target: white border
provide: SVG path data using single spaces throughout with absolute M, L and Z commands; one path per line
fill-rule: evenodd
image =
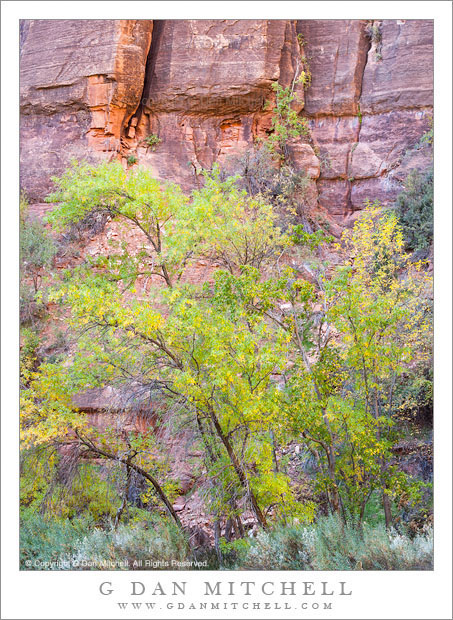
M 269 615 L 262 611 L 227 611 L 215 615 L 216 618 L 379 618 L 451 618 L 451 288 L 451 111 L 451 4 L 447 2 L 91 2 L 9 2 L 2 2 L 2 316 L 2 504 L 3 508 L 2 549 L 2 618 L 59 618 L 166 617 L 171 618 L 212 617 L 198 612 L 143 612 L 118 614 L 108 597 L 101 597 L 97 589 L 101 580 L 111 581 L 123 589 L 132 580 L 155 581 L 186 580 L 191 593 L 197 597 L 203 581 L 313 581 L 346 582 L 353 589 L 353 597 L 336 598 L 333 612 L 272 611 Z M 397 573 L 382 572 L 280 573 L 219 573 L 110 573 L 18 572 L 18 483 L 17 371 L 18 367 L 18 164 L 18 18 L 144 18 L 174 18 L 234 18 L 251 19 L 264 18 L 345 19 L 350 18 L 435 19 L 435 296 L 436 302 L 435 365 L 435 570 L 431 572 Z

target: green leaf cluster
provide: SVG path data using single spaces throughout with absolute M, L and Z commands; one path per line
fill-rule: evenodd
M 73 406 L 73 395 L 90 387 L 113 385 L 130 394 L 139 388 L 146 398 L 159 400 L 165 410 L 176 412 L 181 425 L 191 429 L 201 451 L 205 476 L 204 491 L 210 509 L 217 519 L 237 518 L 249 509 L 264 530 L 271 521 L 313 521 L 316 507 L 312 499 L 299 497 L 281 453 L 294 441 L 300 442 L 314 458 L 318 474 L 316 491 L 334 511 L 360 522 L 371 494 L 380 493 L 384 499 L 404 495 L 413 502 L 421 490 L 392 463 L 392 447 L 397 439 L 394 421 L 394 386 L 417 356 L 429 357 L 430 325 L 429 295 L 431 284 L 422 264 L 409 261 L 404 249 L 403 234 L 395 216 L 371 206 L 341 240 L 347 259 L 328 276 L 320 272 L 314 284 L 297 277 L 296 271 L 282 264 L 282 256 L 296 243 L 313 250 L 326 240 L 320 232 L 311 235 L 299 227 L 284 233 L 277 227 L 274 209 L 259 195 L 253 197 L 238 188 L 235 176 L 223 180 L 217 168 L 205 176 L 205 186 L 186 197 L 176 185 L 158 183 L 147 170 L 139 168 L 126 173 L 119 164 L 74 165 L 56 182 L 58 190 L 51 198 L 60 204 L 49 218 L 60 230 L 94 212 L 106 212 L 111 220 L 125 225 L 125 241 L 106 256 L 67 272 L 50 298 L 70 311 L 70 326 L 78 336 L 78 346 L 69 361 L 44 364 L 30 373 L 22 404 L 22 439 L 26 448 L 65 442 L 76 437 L 87 453 L 113 462 L 146 478 L 178 524 L 178 517 L 170 508 L 175 489 L 168 462 L 151 432 L 131 435 L 119 431 L 127 417 L 127 406 L 112 416 L 112 424 L 99 430 Z M 128 230 L 141 237 L 142 245 L 133 253 L 127 243 Z M 151 287 L 137 295 L 136 280 L 143 274 L 152 280 Z M 201 260 L 210 273 L 202 283 L 193 276 Z

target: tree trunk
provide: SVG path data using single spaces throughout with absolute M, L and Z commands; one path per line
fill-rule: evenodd
M 265 517 L 258 504 L 253 492 L 250 487 L 245 473 L 236 455 L 230 442 L 223 432 L 219 422 L 211 406 L 209 408 L 209 412 L 216 431 L 224 446 L 232 463 L 241 484 L 249 497 L 253 510 L 259 524 L 263 529 L 267 529 L 267 522 Z
M 139 466 L 131 462 L 129 458 L 121 458 L 113 454 L 107 452 L 99 448 L 88 439 L 83 437 L 77 432 L 75 432 L 84 445 L 88 447 L 92 452 L 109 460 L 122 463 L 135 471 L 141 475 L 151 483 L 159 497 L 167 509 L 170 515 L 181 530 L 184 531 L 184 528 L 180 520 L 173 507 L 162 488 L 154 477 Z
M 392 525 L 392 517 L 391 512 L 390 501 L 388 496 L 384 489 L 383 491 L 382 498 L 383 505 L 385 518 L 385 524 L 387 529 L 389 529 Z
M 132 471 L 130 467 L 126 465 L 127 474 L 126 483 L 124 491 L 123 498 L 122 502 L 117 512 L 115 517 L 114 528 L 116 530 L 119 524 L 122 515 L 126 506 L 127 502 L 127 498 L 129 491 Z
M 245 533 L 244 528 L 240 517 L 239 514 L 236 518 L 235 522 L 237 527 L 237 530 L 238 538 L 243 538 L 245 537 Z
M 269 430 L 271 441 L 272 447 L 273 467 L 274 473 L 279 473 L 279 469 L 277 456 L 276 447 L 276 442 L 274 433 L 272 429 Z
M 221 530 L 220 521 L 218 518 L 215 520 L 214 527 L 214 545 L 217 557 L 219 562 L 219 566 L 222 567 L 223 565 L 223 560 L 222 553 L 220 547 L 220 542 Z
M 332 450 L 330 447 L 329 452 L 328 464 L 329 477 L 332 483 L 332 488 L 331 492 L 332 500 L 332 508 L 335 513 L 340 513 L 340 500 L 337 486 L 336 482 L 335 471 L 335 458 L 332 454 Z
M 390 528 L 392 524 L 392 518 L 389 498 L 386 492 L 385 485 L 382 492 L 382 501 L 384 512 L 386 528 Z M 374 393 L 374 416 L 377 421 L 379 417 L 379 401 L 377 389 Z M 380 464 L 382 475 L 384 475 L 386 467 L 386 461 L 384 457 L 381 457 Z M 380 440 L 381 438 L 381 432 L 379 424 L 377 424 L 377 439 Z
M 231 541 L 233 529 L 233 521 L 231 517 L 229 517 L 226 522 L 225 529 L 225 539 L 229 542 Z
M 340 501 L 337 484 L 336 483 L 336 475 L 335 468 L 336 464 L 334 435 L 332 431 L 326 409 L 322 404 L 323 399 L 317 384 L 307 355 L 304 348 L 298 331 L 296 317 L 295 320 L 296 332 L 297 341 L 305 366 L 311 376 L 316 396 L 321 405 L 322 414 L 322 418 L 329 435 L 330 445 L 328 446 L 323 446 L 325 450 L 328 462 L 328 469 L 329 477 L 332 483 L 332 508 L 334 512 L 340 514 Z

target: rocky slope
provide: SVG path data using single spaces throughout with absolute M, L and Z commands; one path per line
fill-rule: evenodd
M 94 160 L 101 158 L 133 158 L 152 169 L 158 177 L 178 181 L 187 190 L 199 184 L 200 170 L 250 147 L 257 136 L 265 136 L 270 126 L 270 112 L 263 109 L 264 103 L 272 97 L 272 83 L 277 81 L 286 87 L 292 81 L 299 62 L 301 41 L 313 79 L 305 93 L 299 88 L 301 114 L 310 119 L 311 139 L 295 146 L 297 166 L 315 180 L 317 199 L 339 225 L 348 225 L 367 198 L 387 202 L 393 200 L 410 168 L 428 166 L 428 155 L 416 145 L 429 126 L 433 102 L 433 22 L 426 20 L 269 20 L 30 20 L 21 21 L 21 183 L 33 201 L 41 201 L 51 186 L 50 175 L 61 172 L 72 157 Z M 143 139 L 151 135 L 159 136 L 159 145 L 150 148 Z

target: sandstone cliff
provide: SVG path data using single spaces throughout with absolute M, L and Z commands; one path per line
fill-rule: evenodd
M 120 152 L 122 129 L 138 105 L 142 93 L 146 62 L 152 35 L 152 21 L 134 20 L 32 20 L 21 22 L 22 39 L 20 69 L 21 131 L 21 184 L 32 199 L 42 199 L 51 187 L 50 176 L 63 171 L 71 158 L 94 158 L 100 154 L 112 155 Z
M 312 138 L 295 146 L 296 161 L 316 182 L 317 200 L 337 223 L 347 226 L 366 199 L 394 200 L 409 169 L 428 165 L 428 154 L 416 146 L 429 125 L 433 102 L 433 22 L 424 20 L 377 21 L 355 20 L 167 20 L 28 20 L 21 22 L 21 184 L 34 201 L 42 200 L 51 187 L 50 176 L 61 172 L 71 158 L 122 158 L 124 165 L 130 156 L 152 169 L 159 178 L 177 181 L 187 190 L 198 184 L 201 168 L 210 168 L 215 161 L 225 161 L 230 154 L 246 150 L 270 128 L 270 112 L 263 109 L 265 101 L 272 98 L 272 83 L 276 81 L 285 86 L 291 82 L 300 60 L 300 41 L 304 42 L 304 51 L 313 78 L 309 88 L 298 92 L 302 102 L 300 113 L 309 119 Z M 152 133 L 161 141 L 152 149 L 143 140 Z
M 312 83 L 306 94 L 304 113 L 311 118 L 311 131 L 314 141 L 319 147 L 323 164 L 318 185 L 320 202 L 340 221 L 361 207 L 365 199 L 379 199 L 385 203 L 394 199 L 401 189 L 401 182 L 413 166 L 427 166 L 429 155 L 413 149 L 429 126 L 433 102 L 433 22 L 419 20 L 366 22 L 357 20 L 327 21 L 299 21 L 297 27 L 306 40 L 306 51 L 313 76 Z

